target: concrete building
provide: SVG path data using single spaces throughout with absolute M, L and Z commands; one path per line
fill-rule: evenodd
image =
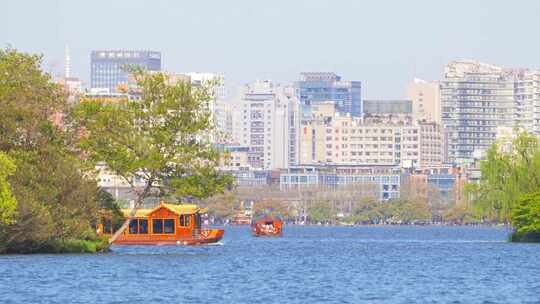
M 303 166 L 297 166 L 282 170 L 280 176 L 280 189 L 293 189 L 301 187 L 311 187 L 319 185 L 325 188 L 332 187 L 337 187 L 349 185 L 376 185 L 379 195 L 379 200 L 386 200 L 395 198 L 399 198 L 400 184 L 400 171 L 399 167 L 393 166 L 372 165 L 368 166 L 362 165 L 332 165 L 312 166 L 307 165 Z
M 161 70 L 161 52 L 141 50 L 95 50 L 91 52 L 91 88 L 107 88 L 112 93 L 116 92 L 119 85 L 127 85 L 129 72 L 126 68 L 129 66 L 134 65 L 150 71 L 157 71 Z
M 441 111 L 440 88 L 440 83 L 437 81 L 433 81 L 427 82 L 416 78 L 407 86 L 406 97 L 412 101 L 412 119 L 415 121 L 420 121 L 435 122 L 441 125 Z
M 412 100 L 384 99 L 379 99 L 377 100 L 363 100 L 363 118 L 364 122 L 383 124 L 413 124 L 412 113 Z
M 515 75 L 514 90 L 515 111 L 514 112 L 515 125 L 521 127 L 531 133 L 540 136 L 540 71 L 517 70 L 514 74 Z
M 442 140 L 440 126 L 435 123 L 420 122 L 416 124 L 411 124 L 384 122 L 382 123 L 359 119 L 337 113 L 331 103 L 315 106 L 310 117 L 303 119 L 301 124 L 300 147 L 300 164 L 361 164 L 384 165 L 396 165 L 407 168 L 437 165 L 442 164 Z
M 362 113 L 361 90 L 361 81 L 345 81 L 339 76 L 334 73 L 320 73 L 312 72 L 310 73 L 301 73 L 299 81 L 295 82 L 296 93 L 302 105 L 308 108 L 319 103 L 330 101 L 335 103 L 338 112 L 343 113 L 347 113 L 354 117 L 361 117 Z
M 393 114 L 401 114 L 408 115 L 412 114 L 412 100 L 384 99 L 376 100 L 372 100 L 364 99 L 363 102 L 363 111 L 364 115 Z
M 451 61 L 445 68 L 445 75 L 441 85 L 442 124 L 448 136 L 448 161 L 460 164 L 471 162 L 475 154 L 487 150 L 496 138 L 496 126 L 512 126 L 514 122 L 514 83 L 512 73 L 500 67 L 472 61 Z
M 232 138 L 238 145 L 249 147 L 249 156 L 248 160 L 252 168 L 272 169 L 285 168 L 292 164 L 297 163 L 298 153 L 298 130 L 300 110 L 299 103 L 292 88 L 278 86 L 269 81 L 257 82 L 244 86 L 239 98 L 232 104 Z

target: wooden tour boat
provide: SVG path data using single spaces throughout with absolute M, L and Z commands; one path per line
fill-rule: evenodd
M 253 221 L 251 226 L 252 230 L 254 236 L 282 236 L 283 221 L 277 217 L 271 216 L 264 216 Z
M 138 209 L 133 217 L 130 218 L 130 209 L 121 209 L 124 216 L 131 219 L 128 228 L 112 243 L 116 245 L 198 245 L 218 242 L 224 234 L 224 230 L 220 229 L 205 229 L 201 228 L 201 215 L 207 212 L 207 208 L 199 208 L 195 205 L 180 205 L 162 203 L 154 209 Z M 105 235 L 112 235 L 114 232 L 110 220 L 106 220 L 97 226 L 98 234 Z

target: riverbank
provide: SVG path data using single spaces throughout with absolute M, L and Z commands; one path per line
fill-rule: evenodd
M 523 233 L 513 232 L 510 237 L 510 242 L 523 243 L 540 243 L 540 232 L 533 232 Z
M 48 242 L 35 248 L 27 248 L 7 249 L 5 253 L 8 254 L 72 254 L 77 253 L 92 254 L 106 252 L 110 251 L 109 246 L 108 239 L 104 238 L 99 238 L 94 240 L 80 240 L 76 239 L 64 240 L 56 240 Z

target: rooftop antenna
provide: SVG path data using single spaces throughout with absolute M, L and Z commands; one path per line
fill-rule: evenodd
M 70 78 L 71 71 L 71 67 L 70 52 L 68 44 L 66 44 L 65 47 L 65 69 L 64 74 L 65 78 Z

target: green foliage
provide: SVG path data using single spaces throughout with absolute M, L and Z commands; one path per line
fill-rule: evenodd
M 514 241 L 540 241 L 540 192 L 531 192 L 533 193 L 524 194 L 519 197 L 514 204 L 511 215 L 512 224 L 515 230 L 512 239 Z
M 0 50 L 0 150 L 12 160 L 15 170 L 7 179 L 13 196 L 17 201 L 15 214 L 12 222 L 0 222 L 0 252 L 38 252 L 49 244 L 63 240 L 92 240 L 96 236 L 89 223 L 95 218 L 97 209 L 96 194 L 97 186 L 95 180 L 89 179 L 83 171 L 79 158 L 72 148 L 71 143 L 75 137 L 67 127 L 62 127 L 61 121 L 53 118 L 61 118 L 67 110 L 66 96 L 60 88 L 51 82 L 50 76 L 40 70 L 41 60 L 39 56 L 24 54 L 11 49 Z
M 364 199 L 357 203 L 353 208 L 351 217 L 347 220 L 350 222 L 357 223 L 371 224 L 378 223 L 383 221 L 389 217 L 389 213 L 382 202 L 380 202 L 374 199 Z
M 13 148 L 30 148 L 50 142 L 56 130 L 49 118 L 55 113 L 61 113 L 66 107 L 66 101 L 63 91 L 56 85 L 52 83 L 49 75 L 40 71 L 41 57 L 36 55 L 31 55 L 20 53 L 13 49 L 7 48 L 0 51 L 0 118 L 0 150 L 7 151 Z
M 9 181 L 8 183 L 7 178 L 13 174 L 15 170 L 15 165 L 10 158 L 7 157 L 4 153 L 0 152 L 0 224 L 12 224 L 15 222 L 14 218 L 16 213 L 17 201 L 13 196 L 11 191 Z
M 222 194 L 215 195 L 204 200 L 203 205 L 209 209 L 208 214 L 213 217 L 218 219 L 225 220 L 227 219 L 232 220 L 236 212 L 240 211 L 239 202 L 234 193 L 229 191 L 227 191 Z
M 463 203 L 454 205 L 443 213 L 443 220 L 447 222 L 451 222 L 459 224 L 464 224 L 476 222 L 476 218 L 475 218 L 473 210 Z
M 473 208 L 477 216 L 484 220 L 495 222 L 508 222 L 513 202 L 522 194 L 537 191 L 540 187 L 540 150 L 538 140 L 536 137 L 525 132 L 520 132 L 510 145 L 506 144 L 496 143 L 487 151 L 487 158 L 480 164 L 482 176 L 479 185 L 467 185 L 466 191 L 473 200 Z
M 316 201 L 313 205 L 309 207 L 307 211 L 309 215 L 310 222 L 315 223 L 329 223 L 334 221 L 336 215 L 331 205 L 326 201 Z
M 253 207 L 253 215 L 257 217 L 260 216 L 267 216 L 265 215 L 274 216 L 278 216 L 286 220 L 290 215 L 286 204 L 282 201 L 269 199 L 265 199 L 265 200 L 255 203 Z
M 392 215 L 391 222 L 404 223 L 429 222 L 432 220 L 432 212 L 429 206 L 424 202 L 420 201 L 399 200 L 388 201 L 390 211 Z
M 141 94 L 140 99 L 126 99 L 114 104 L 99 100 L 85 100 L 74 111 L 73 122 L 86 135 L 81 139 L 79 147 L 92 163 L 103 162 L 115 173 L 129 183 L 137 195 L 136 207 L 140 207 L 145 198 L 153 195 L 163 197 L 175 196 L 180 200 L 201 199 L 223 191 L 233 183 L 229 176 L 220 174 L 217 170 L 220 155 L 208 141 L 208 135 L 212 128 L 207 105 L 211 97 L 210 87 L 192 87 L 190 83 L 179 81 L 173 84 L 165 74 L 160 73 L 150 74 L 140 70 L 133 70 Z M 135 186 L 135 180 L 144 181 L 142 189 Z
M 95 238 L 97 239 L 89 240 L 72 239 L 62 240 L 54 240 L 47 243 L 42 246 L 37 252 L 42 253 L 94 253 L 105 252 L 109 251 L 109 246 L 107 238 Z

